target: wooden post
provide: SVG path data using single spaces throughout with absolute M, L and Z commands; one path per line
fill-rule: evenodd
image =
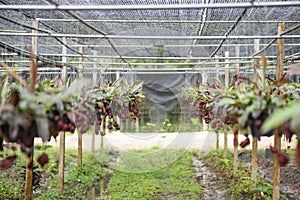
M 139 133 L 139 118 L 140 117 L 136 118 L 135 123 L 135 129 L 136 133 Z
M 223 125 L 224 131 L 224 150 L 223 155 L 226 156 L 227 156 L 228 146 L 228 128 L 226 124 Z
M 25 200 L 31 200 L 33 199 L 32 182 L 33 176 L 32 178 L 33 162 L 34 149 L 35 148 L 31 147 L 31 152 L 32 152 L 30 156 L 27 156 L 26 165 L 25 187 Z M 30 92 L 33 93 L 34 93 L 35 89 L 35 85 L 37 80 L 37 68 L 36 59 L 35 55 L 37 55 L 37 37 L 32 36 L 31 53 L 31 59 L 30 78 Z M 37 20 L 33 20 L 32 23 L 32 27 L 37 28 L 38 26 L 38 22 Z M 36 31 L 32 29 L 32 33 L 36 33 Z M 34 138 L 31 139 L 33 140 L 32 143 L 34 147 Z
M 95 122 L 93 123 L 91 131 L 92 131 L 91 147 L 91 154 L 94 159 L 95 155 L 95 137 L 96 131 L 97 121 L 93 121 Z
M 77 162 L 79 170 L 82 166 L 82 150 L 83 152 L 82 143 L 82 134 L 79 130 L 77 131 L 78 137 L 78 157 Z
M 64 173 L 65 157 L 65 132 L 60 132 L 60 140 L 59 153 L 60 151 L 59 158 L 59 176 L 58 185 L 59 189 L 61 189 L 62 190 L 64 186 Z
M 80 62 L 78 66 L 80 71 L 79 73 L 79 77 L 84 78 L 84 75 L 85 67 L 83 63 L 84 62 L 84 58 L 82 55 L 80 58 Z M 84 54 L 84 47 L 82 46 L 79 47 L 79 52 L 83 54 Z
M 225 63 L 225 88 L 228 89 L 229 85 L 229 51 L 225 51 L 225 59 L 226 57 L 225 61 L 226 65 Z
M 119 125 L 120 125 L 121 121 L 119 116 L 117 114 L 116 116 L 116 120 Z M 120 79 L 120 73 L 118 70 L 116 73 L 116 80 Z M 119 131 L 118 130 L 118 132 L 119 132 Z
M 205 70 L 201 70 L 202 83 L 201 81 L 202 85 L 208 84 L 207 83 L 207 76 L 208 78 L 206 71 Z M 202 119 L 203 129 L 204 130 L 208 130 L 208 124 L 206 124 L 204 119 Z
M 83 150 L 82 145 L 82 134 L 79 130 L 75 131 L 77 132 L 78 138 L 78 154 L 77 163 L 79 170 L 82 166 L 82 148 Z M 83 65 L 84 58 L 82 55 L 80 58 L 80 64 L 79 66 L 80 72 L 79 76 L 83 78 L 84 78 L 84 74 L 83 76 L 84 70 L 84 63 Z M 84 50 L 83 47 L 80 47 L 79 49 L 80 53 L 84 54 Z
M 234 170 L 237 170 L 238 168 L 238 134 L 234 134 Z
M 240 55 L 240 46 L 241 45 L 237 44 L 235 46 L 235 55 L 238 59 Z M 239 69 L 240 65 L 238 61 L 235 66 L 235 75 L 239 75 Z
M 104 136 L 105 132 L 104 127 L 105 116 L 103 114 L 101 117 L 102 124 L 101 122 L 100 129 L 100 133 L 101 137 L 100 146 L 101 150 L 104 146 Z
M 225 58 L 226 56 L 225 63 L 226 61 L 225 68 L 225 88 L 228 89 L 229 87 L 229 58 L 228 60 L 229 55 L 229 51 L 225 51 Z M 224 151 L 223 155 L 226 156 L 227 156 L 228 146 L 228 128 L 226 124 L 223 125 L 224 131 Z
M 273 200 L 279 200 L 280 198 L 280 166 L 279 161 L 277 156 L 274 156 L 273 176 Z M 281 78 L 283 73 L 283 68 L 284 48 L 284 39 L 278 39 L 277 55 L 277 59 L 276 78 L 277 80 Z M 274 145 L 280 152 L 281 148 L 281 138 L 279 134 L 278 129 L 275 129 L 274 134 Z M 280 35 L 283 31 L 284 33 L 284 23 L 279 23 L 278 26 L 278 35 Z
M 238 168 L 238 132 L 236 133 L 234 133 L 234 170 L 237 170 Z M 240 47 L 237 43 L 235 46 L 235 56 L 238 58 L 240 55 Z M 237 78 L 239 75 L 239 63 L 236 63 L 235 68 L 235 73 L 234 73 Z M 235 126 L 238 127 L 237 123 Z M 233 84 L 235 84 L 234 82 Z M 238 131 L 238 128 L 237 129 Z
M 252 178 L 256 178 L 257 171 L 258 165 L 258 138 L 253 138 L 252 141 L 252 158 L 251 162 L 252 166 L 251 176 Z M 259 59 L 254 59 L 254 82 L 258 82 L 258 73 L 257 71 L 259 67 Z M 254 53 L 257 53 L 259 50 L 259 39 L 254 39 Z
M 258 165 L 257 163 L 258 159 L 258 140 L 257 138 L 253 138 L 252 143 L 252 162 L 251 160 L 252 166 L 251 177 L 254 178 L 256 177 Z
M 216 70 L 215 77 L 216 81 L 215 79 L 215 85 L 217 82 L 218 79 L 219 81 L 219 68 L 220 66 L 218 62 L 219 62 L 219 58 L 218 60 L 217 56 L 215 56 L 216 58 Z M 216 149 L 219 149 L 219 131 L 220 130 L 216 131 Z
M 60 133 L 60 137 L 59 156 L 59 170 L 58 185 L 59 189 L 61 189 L 62 190 L 64 186 L 64 176 L 65 158 L 65 132 L 63 131 L 61 132 Z M 61 73 L 62 73 L 62 77 L 61 77 L 63 84 L 64 88 L 66 86 L 67 76 L 67 68 L 65 65 L 65 64 L 67 61 L 67 57 L 65 56 L 67 53 L 67 49 L 64 45 L 62 48 L 62 52 L 63 56 L 62 57 L 63 67 Z M 63 41 L 66 45 L 67 41 L 66 38 L 64 36 Z
M 277 80 L 281 78 L 283 74 L 283 67 L 284 51 L 284 39 L 278 39 L 277 42 L 278 40 L 277 53 L 277 63 L 276 74 L 276 78 Z M 278 35 L 282 34 L 284 31 L 284 24 L 283 22 L 278 24 Z
M 95 120 L 92 127 L 92 135 L 91 148 L 91 152 L 93 159 L 95 156 L 95 138 L 97 122 L 96 119 Z M 96 54 L 97 56 L 97 51 L 93 51 L 93 55 L 95 55 L 93 67 L 93 74 L 92 87 L 96 87 L 97 83 L 97 70 L 96 72 L 97 65 L 97 61 Z

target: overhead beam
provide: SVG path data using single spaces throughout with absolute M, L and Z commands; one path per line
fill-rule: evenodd
M 158 60 L 156 59 L 163 60 L 209 60 L 213 59 L 210 57 L 184 57 L 186 56 L 178 57 L 169 57 L 163 56 L 165 57 L 144 56 L 146 57 L 138 56 L 123 56 L 124 59 L 153 59 Z M 84 55 L 84 57 L 91 58 L 102 58 L 113 59 L 117 59 L 120 57 L 116 56 L 100 55 L 94 55 L 88 54 L 90 55 Z M 64 56 L 71 57 L 81 57 L 80 55 L 72 54 L 51 54 L 47 53 L 49 54 L 41 54 L 39 55 L 45 56 L 49 56 L 54 57 L 52 56 L 60 57 Z M 252 57 L 253 56 L 236 56 L 228 57 L 230 59 L 246 59 L 261 58 L 261 56 L 260 55 Z M 277 58 L 277 56 L 267 56 L 267 58 Z M 226 57 L 218 57 L 218 59 L 226 59 L 224 58 Z M 227 59 L 227 56 L 226 58 Z
M 105 39 L 109 38 L 114 39 L 134 39 L 132 40 L 141 39 L 154 39 L 175 40 L 195 40 L 193 39 L 202 40 L 209 40 L 230 39 L 287 39 L 291 38 L 293 39 L 300 38 L 300 35 L 259 35 L 253 36 L 255 35 L 248 36 L 244 35 L 220 36 L 166 36 L 164 35 L 160 36 L 156 35 L 156 36 L 152 35 L 148 36 L 142 35 L 96 35 L 89 34 L 91 35 L 81 34 L 67 34 L 47 33 L 49 34 L 43 33 L 18 33 L 4 32 L 0 32 L 0 36 L 26 36 L 31 37 L 35 36 L 40 37 L 56 37 L 77 38 L 101 38 Z
M 277 1 L 275 2 L 256 2 L 250 3 L 252 2 L 234 3 L 221 3 L 199 4 L 167 4 L 135 5 L 79 5 L 0 5 L 0 10 L 156 10 L 179 9 L 203 9 L 207 8 L 211 9 L 222 8 L 244 8 L 267 7 L 287 7 L 300 6 L 300 1 Z
M 85 19 L 86 22 L 101 22 L 106 23 L 104 22 L 111 23 L 200 23 L 203 21 L 201 20 L 171 20 L 143 19 Z M 36 18 L 40 21 L 46 21 L 65 22 L 77 22 L 79 21 L 75 19 L 47 18 Z M 277 23 L 281 21 L 277 20 L 242 20 L 238 23 L 254 23 L 258 24 L 263 23 Z M 233 23 L 236 21 L 228 20 L 229 21 L 223 20 L 208 20 L 204 22 L 207 23 Z M 298 20 L 288 20 L 284 22 L 287 23 L 300 23 L 300 21 Z
M 116 44 L 115 47 L 122 48 L 127 48 L 131 47 L 140 48 L 154 48 L 154 46 L 153 45 L 141 44 Z M 111 48 L 111 46 L 110 45 L 100 44 L 70 44 L 67 46 L 74 47 L 96 47 L 107 48 Z M 167 44 L 162 46 L 165 48 L 170 48 L 174 47 L 179 48 L 184 48 L 192 46 L 189 44 Z M 220 44 L 196 44 L 198 45 L 194 45 L 194 47 L 208 47 L 217 46 Z M 46 46 L 47 47 L 61 47 L 61 45 L 55 44 L 41 44 L 38 46 L 42 47 Z M 285 43 L 285 46 L 300 46 L 300 43 Z M 247 43 L 242 43 L 238 45 L 241 47 L 248 46 L 253 46 L 253 44 Z M 237 44 L 229 43 L 228 44 L 224 44 L 221 46 L 231 47 L 235 47 L 236 45 Z M 15 47 L 23 47 L 28 45 L 22 44 L 16 44 Z M 260 46 L 264 46 L 268 44 L 260 44 Z M 270 44 L 273 46 L 277 46 L 277 44 Z

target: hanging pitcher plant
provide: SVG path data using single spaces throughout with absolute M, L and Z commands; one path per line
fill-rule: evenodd
M 275 109 L 283 107 L 293 101 L 299 99 L 300 90 L 298 85 L 289 81 L 284 74 L 279 80 L 274 80 L 270 78 L 266 79 L 265 74 L 266 66 L 264 69 L 258 72 L 258 81 L 255 82 L 247 78 L 240 77 L 236 77 L 236 81 L 234 83 L 228 90 L 220 92 L 217 98 L 217 102 L 216 104 L 218 108 L 224 108 L 227 116 L 228 123 L 234 123 L 234 119 L 238 122 L 240 126 L 245 132 L 246 139 L 240 143 L 241 148 L 247 146 L 250 142 L 247 131 L 249 126 L 252 136 L 259 139 L 264 136 L 272 136 L 274 132 L 272 128 L 269 127 L 262 130 L 262 126 L 271 113 L 273 113 Z M 292 132 L 286 128 L 290 122 L 286 121 L 279 126 L 279 133 L 287 138 L 290 142 L 292 137 Z M 286 160 L 283 159 L 282 165 L 286 164 Z

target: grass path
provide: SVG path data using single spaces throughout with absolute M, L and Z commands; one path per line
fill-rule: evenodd
M 139 158 L 135 160 L 130 160 L 131 165 L 135 166 L 144 167 L 150 170 L 139 173 L 127 172 L 116 170 L 114 175 L 111 180 L 107 191 L 108 199 L 113 199 L 132 200 L 136 199 L 140 200 L 147 199 L 151 200 L 156 199 L 165 199 L 176 200 L 185 199 L 196 200 L 201 199 L 203 192 L 203 187 L 196 182 L 194 167 L 192 163 L 193 152 L 184 152 L 181 157 L 166 167 L 165 167 L 151 171 L 149 165 L 152 165 L 146 160 L 151 159 L 155 161 L 154 157 L 150 158 L 151 154 L 143 159 Z M 160 160 L 167 159 L 175 154 L 178 154 L 178 150 L 164 150 L 163 158 L 159 158 Z M 148 151 L 138 151 L 144 153 Z M 120 162 L 122 165 L 122 156 Z M 126 164 L 128 168 L 129 163 Z

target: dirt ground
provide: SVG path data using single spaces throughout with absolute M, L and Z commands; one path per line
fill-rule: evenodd
M 191 133 L 157 133 L 139 134 L 135 133 L 131 134 L 117 133 L 109 133 L 103 137 L 103 145 L 107 148 L 119 151 L 124 151 L 132 149 L 150 149 L 154 147 L 159 147 L 163 149 L 173 148 L 180 149 L 206 151 L 216 148 L 216 135 L 214 132 L 204 131 Z M 281 168 L 281 183 L 283 190 L 287 195 L 288 199 L 300 200 L 300 168 L 295 163 L 292 158 L 290 162 L 286 167 Z M 269 159 L 266 159 L 264 155 L 260 155 L 258 162 L 259 170 L 260 175 L 271 182 L 272 177 L 273 161 Z M 78 148 L 78 136 L 76 134 L 66 136 L 66 148 Z M 273 137 L 263 137 L 259 143 L 259 149 L 263 150 L 268 149 L 271 144 L 273 144 Z M 83 137 L 83 148 L 88 151 L 92 149 L 92 135 L 86 133 Z M 239 159 L 244 162 L 251 164 L 251 151 L 243 151 L 249 153 L 241 153 Z M 101 135 L 95 135 L 95 150 L 101 147 Z M 228 148 L 233 150 L 233 134 L 228 134 Z M 52 139 L 48 144 L 54 146 L 59 146 L 59 136 L 56 140 Z M 224 140 L 224 135 L 220 133 L 219 140 L 220 148 L 223 148 Z M 244 135 L 239 135 L 239 142 L 245 139 Z M 251 150 L 251 145 L 250 145 L 242 150 Z M 37 138 L 36 143 L 40 142 Z
M 110 133 L 104 136 L 104 146 L 108 148 L 112 148 L 121 151 L 131 149 L 149 149 L 153 147 L 168 148 L 179 148 L 192 150 L 207 151 L 216 147 L 216 135 L 214 132 L 206 131 L 200 131 L 202 132 L 176 133 L 142 133 L 144 134 L 136 133 L 131 134 L 129 133 Z M 78 148 L 78 138 L 77 134 L 75 134 L 66 136 L 66 148 Z M 86 150 L 90 150 L 92 146 L 92 135 L 88 134 L 83 134 L 83 148 Z M 259 143 L 259 148 L 263 149 L 268 148 L 273 141 L 273 137 L 263 137 Z M 100 148 L 101 140 L 101 136 L 96 134 L 95 139 L 95 147 L 96 149 Z M 233 135 L 229 133 L 228 138 L 228 148 L 233 149 Z M 57 140 L 52 139 L 48 144 L 55 146 L 59 146 L 59 137 L 57 137 Z M 224 140 L 224 135 L 220 133 L 219 140 L 220 148 L 223 148 Z M 239 142 L 246 138 L 242 135 L 239 136 Z M 40 142 L 37 138 L 36 142 Z M 246 149 L 250 149 L 249 145 Z
M 280 177 L 281 181 L 280 183 L 283 190 L 289 200 L 299 200 L 300 198 L 300 189 L 299 191 L 300 185 L 300 168 L 295 162 L 293 155 L 290 156 L 290 162 L 285 166 L 281 168 L 281 175 Z M 268 157 L 267 159 L 264 155 L 260 155 L 258 161 L 258 171 L 262 177 L 266 179 L 271 182 L 272 182 L 273 164 L 272 158 Z M 239 157 L 241 161 L 250 164 L 251 162 L 251 153 L 249 150 L 248 152 L 242 153 Z

